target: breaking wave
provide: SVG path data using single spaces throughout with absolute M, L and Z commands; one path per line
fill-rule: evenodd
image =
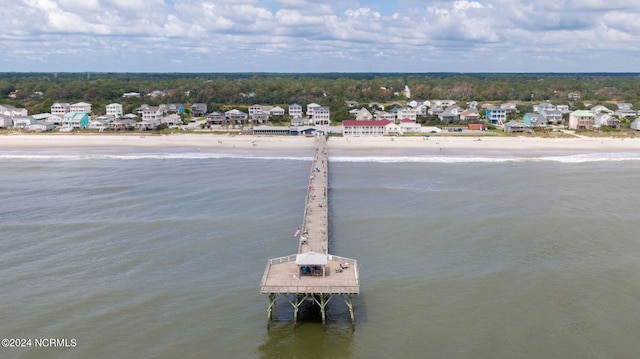
M 461 155 L 401 155 L 369 156 L 365 155 L 349 156 L 341 155 L 329 156 L 330 161 L 336 163 L 426 163 L 454 164 L 459 163 L 504 163 L 537 162 L 578 163 L 609 162 L 640 161 L 640 153 L 620 152 L 612 152 L 608 153 L 598 153 L 563 155 L 475 155 L 471 156 Z M 72 161 L 95 160 L 201 160 L 226 159 L 305 161 L 311 161 L 312 157 L 305 154 L 298 156 L 280 153 L 267 154 L 263 153 L 222 153 L 218 152 L 152 153 L 46 153 L 33 153 L 12 152 L 0 154 L 0 160 L 37 161 Z
M 640 161 L 640 153 L 594 153 L 591 154 L 540 156 L 465 156 L 461 155 L 449 156 L 438 155 L 434 156 L 342 156 L 330 157 L 330 162 L 353 162 L 392 163 L 449 163 L 453 164 L 460 163 L 507 163 L 532 162 L 582 163 L 634 161 Z
M 0 154 L 0 160 L 44 161 L 71 161 L 94 160 L 192 160 L 229 159 L 273 160 L 310 161 L 313 159 L 307 156 L 284 156 L 278 155 L 268 156 L 260 155 L 260 156 L 240 154 L 210 153 L 141 153 L 119 154 L 23 154 L 19 153 L 7 154 Z

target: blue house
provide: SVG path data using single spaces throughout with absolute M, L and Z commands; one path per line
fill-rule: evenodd
M 498 106 L 493 106 L 495 107 L 488 107 L 486 110 L 486 114 L 485 116 L 487 121 L 494 125 L 503 125 L 505 120 L 506 120 L 506 110 Z
M 68 113 L 64 115 L 62 122 L 63 127 L 74 128 L 87 128 L 89 125 L 89 117 L 87 113 L 76 112 L 74 113 Z
M 547 120 L 545 116 L 541 114 L 537 113 L 526 113 L 523 118 L 523 123 L 532 128 L 537 127 L 543 127 L 548 125 Z

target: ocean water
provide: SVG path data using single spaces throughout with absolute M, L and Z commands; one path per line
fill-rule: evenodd
M 361 294 L 354 298 L 356 325 L 352 331 L 347 308 L 338 301 L 330 305 L 327 328 L 323 328 L 313 307 L 303 310 L 298 328 L 293 329 L 290 304 L 278 301 L 271 330 L 266 329 L 267 298 L 259 293 L 259 284 L 267 259 L 297 252 L 297 244 L 291 236 L 301 221 L 311 152 L 210 152 L 192 149 L 99 149 L 5 150 L 0 155 L 0 338 L 33 339 L 29 348 L 0 348 L 0 358 L 575 358 L 632 358 L 640 356 L 640 238 L 637 233 L 640 173 L 640 153 L 476 153 L 397 151 L 370 153 L 330 151 L 330 252 L 360 260 Z M 68 347 L 35 347 L 35 339 L 55 338 Z

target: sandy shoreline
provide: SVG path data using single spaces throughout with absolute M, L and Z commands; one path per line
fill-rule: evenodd
M 72 134 L 48 134 L 44 135 L 16 134 L 0 135 L 0 149 L 19 149 L 97 147 L 186 148 L 264 150 L 304 150 L 313 148 L 313 138 L 298 136 L 241 136 L 202 134 L 140 135 Z M 464 136 L 433 136 L 428 139 L 421 137 L 384 137 L 356 138 L 330 137 L 328 144 L 330 149 L 349 150 L 362 150 L 429 149 L 488 150 L 515 150 L 519 151 L 558 150 L 594 152 L 603 151 L 640 151 L 640 138 L 566 138 L 556 139 L 529 137 L 496 137 L 486 136 L 481 138 Z

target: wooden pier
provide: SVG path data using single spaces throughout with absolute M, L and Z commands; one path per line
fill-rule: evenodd
M 279 296 L 284 296 L 294 309 L 294 327 L 297 322 L 299 308 L 309 298 L 320 307 L 323 324 L 326 324 L 326 306 L 334 298 L 341 298 L 349 309 L 352 325 L 355 325 L 352 295 L 359 294 L 359 283 L 358 264 L 356 260 L 334 255 L 329 253 L 328 213 L 329 209 L 328 200 L 328 163 L 327 138 L 322 135 L 316 137 L 314 155 L 310 175 L 302 224 L 296 233 L 298 253 L 268 260 L 261 282 L 261 293 L 270 295 L 267 313 L 267 326 L 270 326 L 276 301 Z

